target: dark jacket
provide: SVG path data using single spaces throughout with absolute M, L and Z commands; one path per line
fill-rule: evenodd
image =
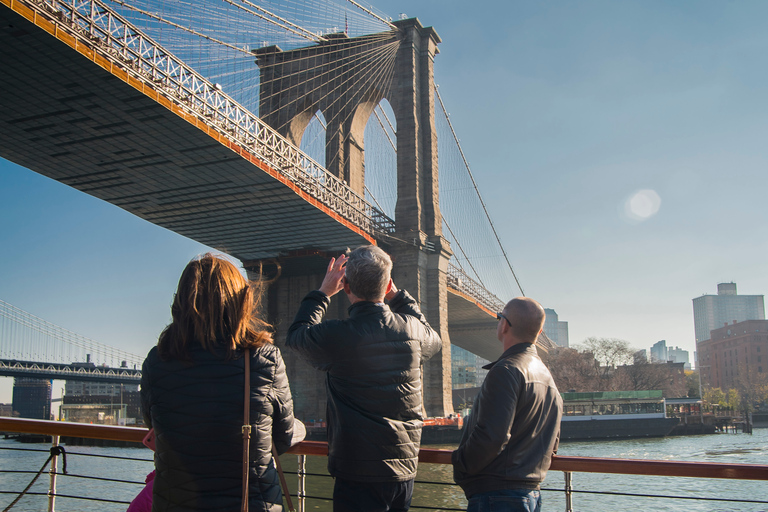
M 508 489 L 538 489 L 545 476 L 558 445 L 562 412 L 562 400 L 549 371 L 538 356 L 534 344 L 516 344 L 504 352 L 499 360 L 483 367 L 489 369 L 466 424 L 459 447 L 452 455 L 455 481 L 461 486 L 468 497 L 480 492 Z
M 389 303 L 358 302 L 349 307 L 349 319 L 321 321 L 331 300 L 320 291 L 310 292 L 303 300 L 287 337 L 287 346 L 297 351 L 316 368 L 327 372 L 327 417 L 329 450 L 328 469 L 331 475 L 352 481 L 381 482 L 405 481 L 415 477 L 422 425 L 422 386 L 421 363 L 441 349 L 441 341 L 437 333 L 431 329 L 412 297 L 402 290 Z
M 141 391 L 142 407 L 146 423 L 155 429 L 156 444 L 153 512 L 168 511 L 240 511 L 242 491 L 242 437 L 244 386 L 244 361 L 242 351 L 230 360 L 199 347 L 190 349 L 190 361 L 161 360 L 156 346 L 149 353 L 142 367 Z M 293 406 L 283 360 L 277 347 L 270 344 L 251 350 L 250 422 L 252 427 L 250 450 L 249 505 L 251 511 L 282 511 L 282 497 L 278 477 L 272 458 L 271 447 L 273 439 L 280 454 L 289 448 L 293 431 Z

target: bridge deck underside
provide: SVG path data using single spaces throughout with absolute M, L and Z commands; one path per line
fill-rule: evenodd
M 502 354 L 502 345 L 497 339 L 497 322 L 494 315 L 480 306 L 471 298 L 449 287 L 448 292 L 448 325 L 450 338 L 452 344 L 462 348 L 491 361 L 495 360 Z
M 271 257 L 292 251 L 312 248 L 337 249 L 366 243 L 364 238 L 301 197 L 296 192 L 193 125 L 0 4 L 0 110 L 0 156 L 56 180 L 111 203 L 153 223 L 245 260 Z

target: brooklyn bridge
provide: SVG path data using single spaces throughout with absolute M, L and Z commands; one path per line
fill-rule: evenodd
M 0 156 L 119 207 L 137 216 L 239 259 L 251 277 L 267 284 L 267 313 L 280 345 L 302 295 L 320 284 L 329 257 L 366 242 L 380 245 L 394 257 L 394 282 L 412 292 L 443 341 L 442 355 L 424 367 L 425 405 L 428 416 L 451 414 L 451 345 L 493 360 L 501 353 L 495 338 L 495 314 L 509 297 L 523 293 L 483 202 L 433 77 L 441 41 L 437 31 L 414 18 L 392 20 L 351 0 L 292 13 L 272 11 L 247 0 L 192 3 L 139 0 L 128 3 L 117 0 L 0 0 L 0 106 Z M 325 393 L 321 375 L 285 350 L 298 415 L 308 418 L 323 416 Z M 345 316 L 347 303 L 337 299 L 328 315 Z M 5 336 L 0 344 L 2 360 L 14 359 Z M 39 363 L 50 359 L 44 350 L 30 359 Z M 540 341 L 545 349 L 552 344 L 544 335 Z M 501 255 L 488 264 L 489 251 Z

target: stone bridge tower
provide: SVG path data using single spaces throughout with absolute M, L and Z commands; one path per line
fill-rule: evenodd
M 443 339 L 443 350 L 424 365 L 424 391 L 425 411 L 428 416 L 443 416 L 452 412 L 450 339 L 448 332 L 447 264 L 452 252 L 443 234 L 439 203 L 437 138 L 435 127 L 435 90 L 433 68 L 439 37 L 432 27 L 423 27 L 416 18 L 394 22 L 397 28 L 388 33 L 349 38 L 344 33 L 326 36 L 327 41 L 310 47 L 285 52 L 274 46 L 255 51 L 261 72 L 260 118 L 298 146 L 311 117 L 319 110 L 328 121 L 326 133 L 326 168 L 349 185 L 359 195 L 364 196 L 365 172 L 364 130 L 370 114 L 382 99 L 387 99 L 394 110 L 397 128 L 397 197 L 394 235 L 379 237 L 376 242 L 392 255 L 394 262 L 393 279 L 398 287 L 407 289 L 419 302 L 426 318 Z M 261 263 L 264 269 L 274 269 L 276 279 L 269 287 L 267 295 L 269 320 L 277 325 L 276 342 L 283 347 L 286 332 L 303 296 L 320 285 L 329 257 L 338 253 L 309 252 L 268 262 L 244 262 L 247 268 Z M 307 420 L 324 418 L 325 392 L 321 374 L 297 359 L 292 352 L 284 350 L 298 417 Z M 348 302 L 341 292 L 333 301 L 327 318 L 345 317 Z

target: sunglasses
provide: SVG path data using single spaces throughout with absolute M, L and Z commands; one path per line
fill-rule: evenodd
M 504 319 L 511 328 L 511 322 L 500 312 L 496 314 L 496 319 L 499 320 Z

